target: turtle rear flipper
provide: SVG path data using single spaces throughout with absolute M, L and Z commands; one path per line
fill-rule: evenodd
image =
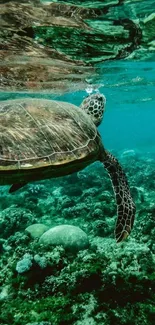
M 136 208 L 132 198 L 131 195 L 127 179 L 125 174 L 120 165 L 118 161 L 112 154 L 107 151 L 104 152 L 102 163 L 103 162 L 105 167 L 108 172 L 111 179 L 116 199 L 117 207 L 117 219 L 115 231 L 116 242 L 120 242 L 126 238 L 127 238 L 130 233 L 133 226 L 135 216 Z
M 9 190 L 9 193 L 12 193 L 16 191 L 21 188 L 27 184 L 26 182 L 21 182 L 23 183 L 16 183 L 11 186 Z

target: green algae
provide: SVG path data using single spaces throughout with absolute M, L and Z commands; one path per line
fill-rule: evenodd
M 40 299 L 36 301 L 25 301 L 21 298 L 14 299 L 13 301 L 10 301 L 9 305 L 1 306 L 2 314 L 1 312 L 0 320 L 2 324 L 6 322 L 6 323 L 10 322 L 10 324 L 19 325 L 22 323 L 24 325 L 28 322 L 33 322 L 50 321 L 56 325 L 61 324 L 72 324 L 71 322 L 75 320 L 71 312 L 71 297 L 60 295 L 57 296 L 40 298 Z M 21 306 L 21 309 L 18 307 Z

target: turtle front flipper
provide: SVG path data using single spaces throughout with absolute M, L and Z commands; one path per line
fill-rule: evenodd
M 112 154 L 105 150 L 102 157 L 102 161 L 111 179 L 116 199 L 117 207 L 117 219 L 115 231 L 116 242 L 120 242 L 126 238 L 127 238 L 130 233 L 133 226 L 135 216 L 136 208 L 132 198 L 131 195 L 127 179 L 125 174 L 120 165 L 118 161 Z

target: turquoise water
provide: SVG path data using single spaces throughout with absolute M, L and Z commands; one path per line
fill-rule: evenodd
M 117 150 L 130 149 L 136 149 L 145 153 L 155 153 L 155 123 L 154 125 L 155 117 L 155 62 L 145 62 L 119 61 L 115 62 L 104 63 L 98 66 L 99 76 L 95 81 L 93 78 L 93 83 L 88 84 L 86 91 L 71 93 L 61 96 L 46 96 L 49 98 L 61 100 L 72 103 L 79 106 L 84 98 L 84 97 L 88 95 L 87 91 L 90 88 L 98 90 L 105 95 L 107 101 L 104 119 L 101 126 L 99 128 L 104 143 L 106 148 Z
M 94 83 L 94 88 L 98 88 L 100 92 L 104 94 L 107 100 L 105 113 L 103 122 L 99 129 L 106 147 L 110 149 L 118 150 L 127 149 L 136 149 L 145 153 L 155 153 L 155 123 L 154 125 L 155 117 L 155 62 L 136 62 L 128 61 L 124 62 L 120 61 L 117 62 L 109 62 L 99 66 L 100 77 L 96 81 L 96 86 Z M 70 101 L 79 106 L 86 93 L 84 92 L 78 92 L 61 97 L 66 101 Z

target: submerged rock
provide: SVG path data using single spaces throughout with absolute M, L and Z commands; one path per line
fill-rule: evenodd
M 85 232 L 78 227 L 77 227 L 70 225 L 61 225 L 50 229 L 43 234 L 40 238 L 39 242 L 45 246 L 55 245 L 53 246 L 61 245 L 65 248 L 73 252 L 88 248 L 89 244 L 88 238 Z
M 36 238 L 42 237 L 40 236 L 49 229 L 48 228 L 46 225 L 37 223 L 32 225 L 31 225 L 26 228 L 25 230 L 31 237 L 35 239 Z

